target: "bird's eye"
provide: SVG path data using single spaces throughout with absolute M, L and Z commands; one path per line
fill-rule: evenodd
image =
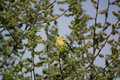
M 56 36 L 59 37 L 59 35 Z

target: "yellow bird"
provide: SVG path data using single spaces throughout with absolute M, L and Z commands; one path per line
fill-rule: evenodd
M 62 48 L 67 48 L 73 52 L 74 52 L 70 45 L 68 44 L 67 40 L 63 37 L 61 36 L 63 35 L 57 35 L 57 39 L 56 42 L 58 45 L 59 46 Z

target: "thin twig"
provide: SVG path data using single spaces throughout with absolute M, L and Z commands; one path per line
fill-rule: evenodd
M 29 29 L 25 31 L 25 32 L 19 39 L 19 40 L 14 46 L 11 52 L 7 55 L 3 61 L 0 66 L 0 68 L 4 65 L 7 60 L 11 55 L 14 51 L 16 47 L 18 44 L 19 42 L 20 44 L 20 42 L 25 35 L 26 33 L 31 27 Z M 12 38 L 14 39 L 13 36 Z M 9 33 L 9 30 L 8 31 Z M 10 34 L 11 34 L 11 33 L 10 32 Z
M 112 62 L 108 63 L 108 65 L 107 65 L 102 69 L 105 71 L 105 69 L 114 61 L 110 61 Z M 94 78 L 101 73 L 99 72 L 97 73 L 92 77 Z M 104 73 L 105 73 L 106 72 L 104 72 Z
M 14 51 L 15 46 L 10 53 L 9 52 L 8 56 L 6 56 L 2 63 L 1 62 L 0 68 L 4 65 L 6 61 L 11 55 Z M 28 28 L 30 29 L 27 29 L 23 35 L 21 37 L 18 43 L 19 43 L 26 33 L 27 31 L 31 29 L 31 27 Z M 37 20 L 38 15 L 37 17 L 36 15 L 34 22 L 32 23 L 35 24 Z M 17 45 L 18 44 L 14 45 L 17 46 Z M 51 6 L 47 7 L 48 8 Z M 4 27 L 3 25 L 2 27 Z M 57 0 L 55 0 L 55 1 L 56 1 Z M 52 2 L 52 4 L 53 4 L 53 3 Z M 51 4 L 50 3 L 50 5 L 51 5 Z
M 64 15 L 68 10 L 69 12 L 69 9 L 66 10 L 55 19 L 57 19 Z
M 103 27 L 104 28 L 107 21 L 109 9 L 110 4 L 110 0 L 108 0 L 107 12 L 105 14 L 105 21 Z
M 47 55 L 48 53 L 47 57 L 48 61 L 47 59 L 48 63 L 48 80 L 50 80 L 50 67 L 49 54 L 49 47 L 48 43 L 46 47 L 47 51 Z M 47 38 L 47 42 L 50 42 L 48 41 L 49 37 L 49 33 L 48 32 L 49 28 L 47 27 L 48 28 L 46 32 Z
M 22 59 L 27 48 L 25 48 L 22 53 L 22 56 L 20 56 L 20 60 L 19 61 Z
M 86 55 L 88 59 L 89 64 L 90 63 L 90 59 L 89 59 L 86 51 Z M 85 42 L 83 42 L 83 43 L 85 47 L 85 49 L 87 49 L 86 46 Z M 85 64 L 85 59 L 84 62 Z M 82 45 L 81 46 L 82 48 Z M 82 52 L 83 52 L 83 51 L 82 50 Z
M 98 14 L 99 4 L 99 0 L 98 1 L 96 9 L 96 13 L 95 20 L 95 25 L 93 31 L 94 29 L 94 33 L 92 34 L 94 34 L 93 39 L 93 55 L 95 55 L 96 48 L 95 45 L 95 41 L 96 37 L 95 39 L 96 35 L 96 30 L 97 20 Z
M 0 34 L 6 29 L 4 28 L 1 32 L 0 30 Z
M 33 77 L 34 79 L 32 80 L 36 80 L 35 72 L 35 68 L 34 57 L 34 49 L 35 47 L 33 45 L 33 52 L 31 53 L 32 57 L 32 62 L 33 60 L 32 65 Z
M 19 40 L 14 46 L 11 52 L 7 55 L 3 61 L 0 66 L 0 68 L 4 65 L 7 60 L 11 55 L 14 51 L 16 47 L 18 44 L 19 42 L 20 44 L 20 42 L 24 36 L 26 34 L 24 33 L 20 38 Z M 25 33 L 27 31 L 26 29 Z
M 62 67 L 61 64 L 60 57 L 60 53 L 59 55 L 59 68 L 61 76 L 61 80 L 64 80 L 63 75 Z
M 37 21 L 37 17 L 43 13 L 45 11 L 43 11 L 40 13 L 35 15 L 35 19 L 33 23 L 34 25 Z M 46 10 L 56 2 L 56 0 L 54 0 L 51 4 L 47 6 L 44 10 Z
M 49 52 L 48 55 L 48 80 L 50 80 L 50 72 L 51 74 L 50 69 L 50 65 L 49 56 Z M 48 51 L 48 47 L 47 45 L 47 49 Z
M 92 65 L 90 64 L 94 64 L 93 63 L 96 58 L 100 53 L 103 48 L 107 42 L 108 38 L 110 37 L 113 32 L 113 29 L 112 31 L 106 39 L 106 40 L 101 48 L 98 52 L 96 56 L 94 57 L 92 61 L 87 68 L 87 69 Z
M 57 1 L 55 0 L 49 5 L 48 6 L 46 9 L 47 9 L 51 6 Z
M 105 70 L 113 61 L 112 61 L 108 63 L 109 64 L 105 66 L 104 69 Z
M 107 36 L 106 40 L 100 50 L 99 50 L 97 54 L 94 58 L 96 58 L 100 53 L 103 48 L 107 42 L 107 41 L 112 34 L 114 30 L 114 28 L 108 36 Z M 115 23 L 116 26 L 117 24 L 119 21 L 119 20 Z
M 79 77 L 77 71 L 74 70 L 75 73 L 77 77 L 77 80 L 79 80 Z
M 68 11 L 70 10 L 68 9 L 66 10 L 61 14 L 59 16 L 58 15 L 56 19 L 54 19 L 54 21 L 61 17 L 62 16 Z M 46 23 L 48 21 L 45 21 L 37 23 L 38 24 Z
M 98 52 L 96 56 L 93 58 L 96 58 L 100 53 L 103 48 L 107 42 L 109 38 L 113 32 L 115 30 L 111 30 L 113 31 L 107 36 L 106 40 L 101 48 Z
M 6 58 L 5 56 L 5 58 L 2 62 L 0 66 L 0 68 L 2 68 L 6 61 L 11 55 L 13 53 L 16 46 L 16 44 L 13 49 L 8 55 Z
M 52 3 L 47 6 L 44 10 L 46 10 L 56 2 L 56 0 L 54 0 Z M 44 11 L 41 11 L 43 12 L 39 13 L 40 16 Z
M 31 70 L 31 80 L 32 80 L 32 69 Z M 32 67 L 32 65 L 30 66 Z
M 107 36 L 106 40 L 101 48 L 93 59 L 91 63 L 90 63 L 86 69 L 88 69 L 93 63 L 96 58 L 100 53 L 107 42 L 109 38 L 112 34 L 114 32 L 114 28 L 108 36 Z M 117 24 L 119 21 L 119 20 L 115 23 L 116 26 Z

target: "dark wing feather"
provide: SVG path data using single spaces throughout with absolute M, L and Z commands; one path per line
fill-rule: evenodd
M 70 50 L 73 52 L 74 52 L 70 45 L 69 44 L 66 40 L 63 40 L 63 42 L 65 42 Z

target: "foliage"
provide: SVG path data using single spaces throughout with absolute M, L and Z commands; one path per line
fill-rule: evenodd
M 112 80 L 120 78 L 120 22 L 119 24 L 120 18 L 120 11 L 116 12 L 113 10 L 112 14 L 116 19 L 116 23 L 110 22 L 109 18 L 111 5 L 112 6 L 120 7 L 120 1 L 116 0 L 112 1 L 108 0 L 107 8 L 103 10 L 100 10 L 100 0 L 93 0 L 89 1 L 93 4 L 93 6 L 96 12 L 95 17 L 89 16 L 83 8 L 83 3 L 87 0 L 0 0 L 0 57 L 0 79 L 5 80 Z M 68 27 L 71 31 L 70 35 L 66 35 L 66 37 L 70 43 L 73 48 L 75 52 L 73 54 L 72 52 L 59 47 L 56 44 L 56 36 L 59 30 L 58 25 L 59 21 L 57 19 L 63 16 L 68 18 L 72 17 L 73 19 Z M 62 13 L 54 14 L 56 5 L 65 5 L 68 4 L 68 9 L 59 7 L 59 11 Z M 104 59 L 104 66 L 99 66 L 95 64 L 97 58 Z M 103 22 L 99 22 L 98 17 L 101 14 L 105 20 Z M 109 53 L 105 53 L 104 48 L 107 49 L 109 46 Z M 89 26 L 89 22 L 92 22 L 93 24 Z

